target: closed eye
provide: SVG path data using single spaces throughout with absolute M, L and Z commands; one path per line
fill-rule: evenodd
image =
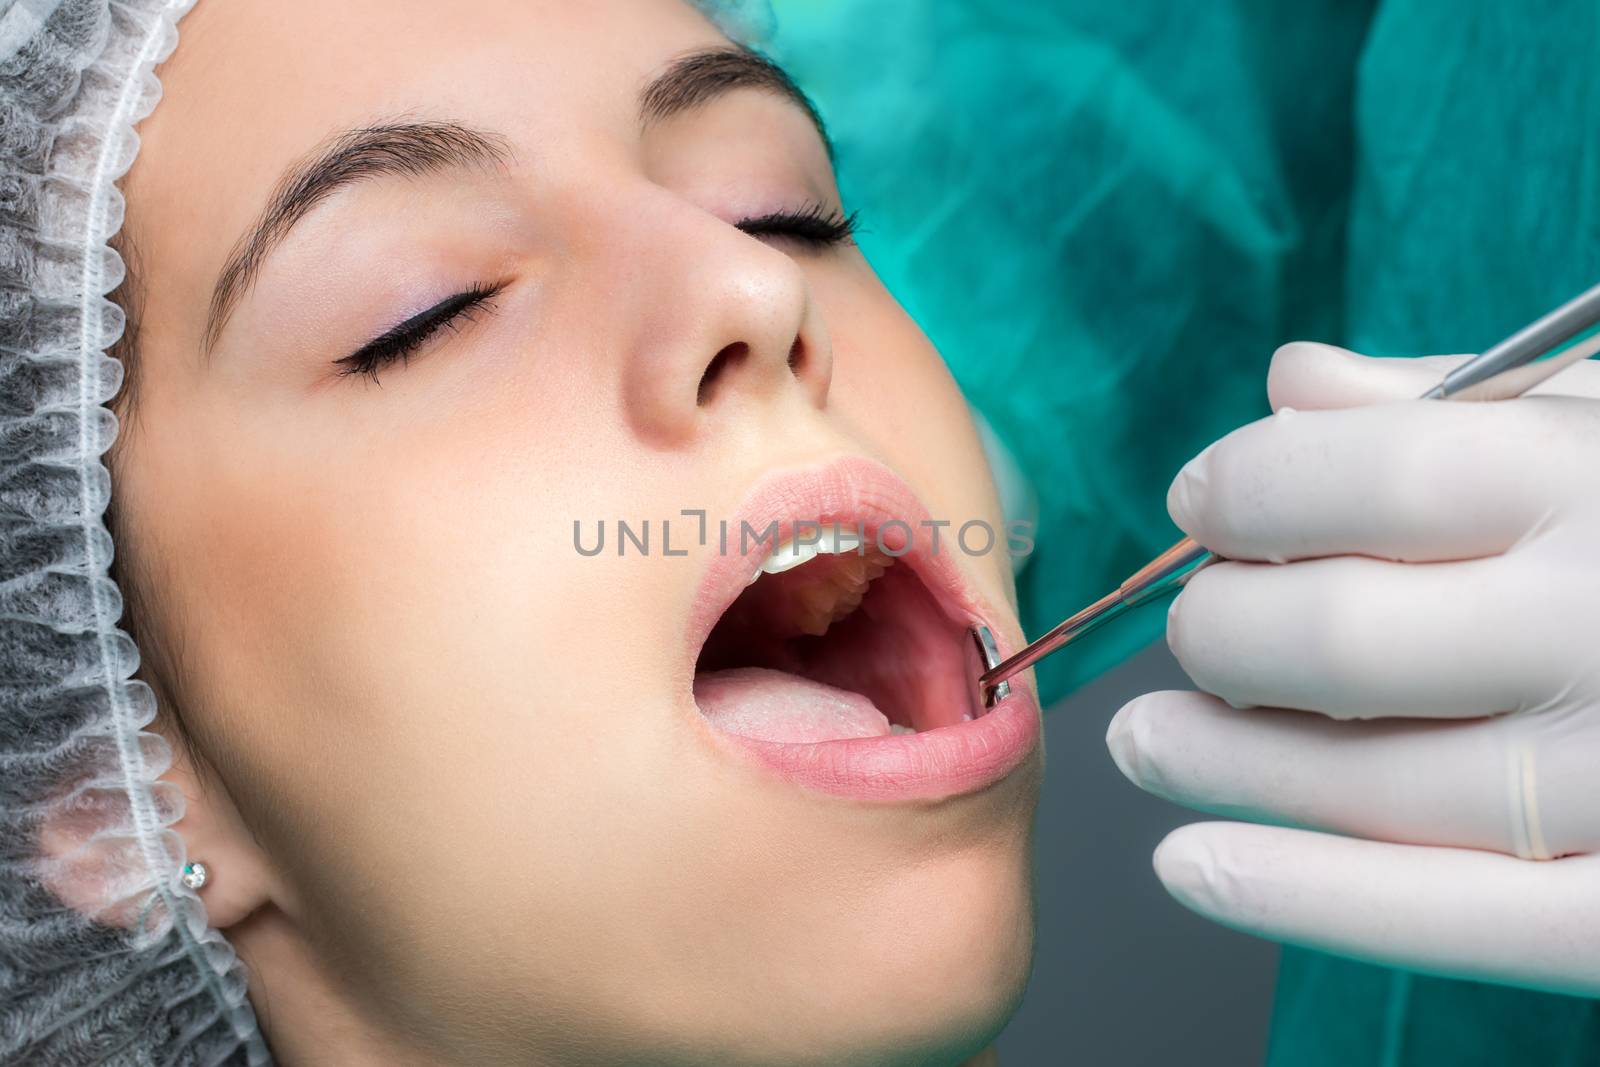
M 354 352 L 335 361 L 340 376 L 363 374 L 377 382 L 377 371 L 397 360 L 404 362 L 440 330 L 446 328 L 457 329 L 474 318 L 474 313 L 486 307 L 491 299 L 505 288 L 505 282 L 488 285 L 475 283 L 470 287 L 395 325 Z
M 736 223 L 737 228 L 751 236 L 789 238 L 817 248 L 844 243 L 852 239 L 857 230 L 858 212 L 845 213 L 840 209 L 829 209 L 818 203 L 812 203 L 798 209 L 781 211 L 743 219 Z

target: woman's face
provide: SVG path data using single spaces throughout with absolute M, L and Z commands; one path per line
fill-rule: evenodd
M 739 60 L 676 62 L 729 42 L 679 1 L 238 0 L 200 4 L 188 18 L 126 190 L 142 291 L 137 416 L 124 425 L 117 497 L 131 552 L 152 586 L 150 625 L 172 649 L 190 730 L 275 871 L 271 904 L 363 1015 L 442 1058 L 489 1062 L 925 1064 L 981 1048 L 1016 1006 L 1031 959 L 1029 844 L 1040 766 L 1035 703 L 1025 688 L 1010 700 L 1010 732 L 934 749 L 871 716 L 923 728 L 961 722 L 965 619 L 981 619 L 1017 648 L 1007 554 L 953 550 L 955 530 L 972 518 L 1001 529 L 995 495 L 962 399 L 936 353 L 849 242 L 829 243 L 840 204 L 824 143 L 804 108 Z M 849 611 L 886 554 L 818 560 L 752 586 L 734 625 L 706 637 L 766 551 L 739 545 L 740 523 L 812 519 L 950 521 L 942 548 L 891 564 L 875 611 Z M 242 927 L 236 940 L 270 999 L 272 977 Z M 807 638 L 808 613 L 842 617 L 829 637 Z M 618 519 L 652 538 L 618 552 Z

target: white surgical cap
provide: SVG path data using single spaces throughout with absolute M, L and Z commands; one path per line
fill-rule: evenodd
M 105 405 L 122 385 L 123 365 L 106 352 L 124 333 L 124 313 L 106 297 L 124 278 L 124 263 L 108 243 L 123 222 L 124 200 L 116 186 L 140 147 L 134 126 L 155 108 L 161 89 L 153 70 L 176 46 L 178 21 L 195 0 L 0 0 L 0 1063 L 82 1067 L 105 1065 L 257 1065 L 271 1060 L 248 1000 L 243 966 L 180 877 L 186 859 L 184 842 L 171 827 L 183 813 L 183 798 L 174 784 L 160 779 L 173 758 L 167 742 L 147 729 L 157 710 L 152 689 L 132 677 L 140 661 L 134 642 L 118 627 L 123 598 L 108 573 L 114 547 L 103 519 L 112 488 L 102 457 L 114 439 L 118 421 Z M 765 2 L 702 0 L 702 7 L 741 41 L 764 36 L 772 26 Z
M 198 897 L 180 883 L 185 844 L 171 828 L 184 809 L 177 787 L 158 779 L 172 760 L 168 744 L 146 729 L 157 711 L 152 690 L 131 677 L 140 662 L 134 643 L 118 627 L 123 598 L 107 574 L 113 547 L 103 519 L 111 488 L 101 456 L 112 443 L 118 422 L 104 406 L 122 384 L 122 366 L 105 352 L 123 333 L 124 315 L 106 296 L 123 279 L 123 261 L 107 244 L 122 223 L 124 203 L 115 183 L 130 167 L 139 143 L 133 125 L 153 110 L 161 91 L 152 70 L 176 45 L 176 22 L 194 0 L 11 0 L 0 16 L 0 545 L 0 1029 L 0 1062 L 38 1064 L 263 1064 L 269 1059 L 246 996 L 244 971 L 228 943 L 208 925 Z M 52 891 L 70 882 L 72 906 Z

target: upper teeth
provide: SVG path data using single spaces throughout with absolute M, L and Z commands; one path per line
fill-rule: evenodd
M 752 584 L 764 574 L 777 574 L 792 569 L 810 561 L 821 554 L 833 555 L 857 552 L 862 544 L 862 536 L 856 531 L 834 527 L 820 530 L 814 541 L 809 538 L 803 544 L 794 538 L 780 545 L 770 553 L 751 576 L 747 584 Z

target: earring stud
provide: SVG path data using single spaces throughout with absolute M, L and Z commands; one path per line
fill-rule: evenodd
M 206 884 L 209 872 L 204 862 L 194 861 L 185 864 L 180 881 L 187 887 L 196 891 Z

